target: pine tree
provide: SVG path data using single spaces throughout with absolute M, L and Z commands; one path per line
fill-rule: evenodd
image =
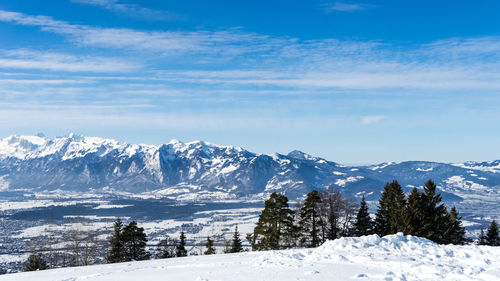
M 389 184 L 384 185 L 384 190 L 379 200 L 378 208 L 376 213 L 375 222 L 375 227 L 376 233 L 380 236 L 384 236 L 388 234 L 389 234 L 390 225 L 389 224 L 389 207 L 390 203 L 389 200 L 390 188 Z
M 359 210 L 357 214 L 355 224 L 354 222 L 353 234 L 356 236 L 361 236 L 373 234 L 373 222 L 369 214 L 367 205 L 365 199 L 364 195 L 361 201 Z
M 331 208 L 328 213 L 327 224 L 328 226 L 326 238 L 330 240 L 333 240 L 339 238 L 341 230 L 338 226 L 338 216 L 336 211 L 332 208 Z
M 486 240 L 486 236 L 483 230 L 482 229 L 478 238 L 477 244 L 480 245 L 488 245 L 488 241 Z
M 238 227 L 236 226 L 232 241 L 230 253 L 237 253 L 243 251 L 242 242 L 240 238 L 240 235 L 238 231 Z
M 379 206 L 376 215 L 375 223 L 376 233 L 381 236 L 383 236 L 396 233 L 404 230 L 406 226 L 405 217 L 404 215 L 406 210 L 406 202 L 402 188 L 397 181 L 393 181 L 385 186 L 381 197 L 379 201 Z
M 115 221 L 113 228 L 115 230 L 109 239 L 110 244 L 110 248 L 109 250 L 106 258 L 108 263 L 114 263 L 121 262 L 125 261 L 125 252 L 124 248 L 122 235 L 123 233 L 123 224 L 119 218 Z
M 47 263 L 41 254 L 31 254 L 28 258 L 24 265 L 24 271 L 35 271 L 48 269 Z
M 464 245 L 467 240 L 465 237 L 465 230 L 462 225 L 461 218 L 458 213 L 459 212 L 453 206 L 448 216 L 448 220 L 446 230 L 443 239 L 443 243 L 449 243 L 457 245 Z
M 441 202 L 441 195 L 436 193 L 436 184 L 430 180 L 425 183 L 424 188 L 424 192 L 422 195 L 422 206 L 423 220 L 421 230 L 421 236 L 429 239 L 437 243 L 445 243 L 444 233 L 446 230 L 448 219 L 448 213 L 445 207 Z
M 184 232 L 181 232 L 180 236 L 180 240 L 178 246 L 177 244 L 176 252 L 176 256 L 179 257 L 183 257 L 187 256 L 187 251 L 185 247 L 186 245 L 185 239 L 186 239 Z
M 161 240 L 157 246 L 156 253 L 156 257 L 159 258 L 172 258 L 177 256 L 177 251 L 176 253 L 177 247 L 177 242 L 176 240 L 172 238 L 167 236 L 167 237 Z
M 214 244 L 213 240 L 210 239 L 210 236 L 207 237 L 207 242 L 205 246 L 206 246 L 206 251 L 204 253 L 205 255 L 209 255 L 214 254 L 216 253 L 216 249 L 214 248 Z
M 496 220 L 493 220 L 488 229 L 486 235 L 486 239 L 487 245 L 492 246 L 500 246 L 500 239 L 498 226 L 495 221 Z
M 123 229 L 123 233 L 122 238 L 125 251 L 126 255 L 125 259 L 128 261 L 133 260 L 146 260 L 150 258 L 150 253 L 146 249 L 147 240 L 146 235 L 144 232 L 144 228 L 138 227 L 136 221 L 132 221 Z
M 404 218 L 405 220 L 404 226 L 405 225 L 403 232 L 408 235 L 421 236 L 422 227 L 423 219 L 423 207 L 422 194 L 418 191 L 416 187 L 412 189 L 412 191 L 408 197 L 406 210 Z
M 252 235 L 247 238 L 251 238 L 252 250 L 268 250 L 279 249 L 283 246 L 288 243 L 290 239 L 296 232 L 293 225 L 293 212 L 289 207 L 288 202 L 288 198 L 285 196 L 274 192 L 271 194 L 269 199 L 265 201 L 265 207 L 262 212 Z
M 308 193 L 300 212 L 300 219 L 299 224 L 301 229 L 302 239 L 302 244 L 308 247 L 317 247 L 320 243 L 320 239 L 319 232 L 321 224 L 321 219 L 319 209 L 319 204 L 321 203 L 321 199 L 317 190 L 314 190 Z

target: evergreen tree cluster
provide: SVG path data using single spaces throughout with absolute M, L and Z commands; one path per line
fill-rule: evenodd
M 27 260 L 24 264 L 24 271 L 33 271 L 44 270 L 49 268 L 44 258 L 41 254 L 30 254 Z
M 253 250 L 271 250 L 282 249 L 299 246 L 304 247 L 316 247 L 328 239 L 335 239 L 339 237 L 349 235 L 351 231 L 351 225 L 354 220 L 357 207 L 353 200 L 346 199 L 341 196 L 340 192 L 329 187 L 327 190 L 321 191 L 314 190 L 306 195 L 306 198 L 301 202 L 297 203 L 293 211 L 288 204 L 288 198 L 284 195 L 276 193 L 272 193 L 269 199 L 265 201 L 265 207 L 262 212 L 253 233 L 247 236 Z
M 287 197 L 277 193 L 271 194 L 269 199 L 265 201 L 265 207 L 260 216 L 253 233 L 247 236 L 254 250 L 270 250 L 281 249 L 299 246 L 304 247 L 316 247 L 328 239 L 334 239 L 345 236 L 360 236 L 374 234 L 381 236 L 402 232 L 406 234 L 427 238 L 435 242 L 443 244 L 463 244 L 467 241 L 461 219 L 455 206 L 449 212 L 441 201 L 441 197 L 434 182 L 429 180 L 425 184 L 421 193 L 415 187 L 407 197 L 397 181 L 386 184 L 379 200 L 378 208 L 374 220 L 370 215 L 364 196 L 359 206 L 352 200 L 343 198 L 339 191 L 329 188 L 323 191 L 314 190 L 308 194 L 304 200 L 296 204 L 295 211 L 289 207 Z
M 142 227 L 138 227 L 136 221 L 132 221 L 126 226 L 124 226 L 120 219 L 117 219 L 113 228 L 114 229 L 113 233 L 109 239 L 110 243 L 110 248 L 106 258 L 109 263 L 113 263 L 137 260 L 146 260 L 150 258 L 150 254 L 146 249 L 147 238 Z
M 375 232 L 381 236 L 402 232 L 408 235 L 412 235 L 427 238 L 437 243 L 446 244 L 463 244 L 466 242 L 465 231 L 461 223 L 461 219 L 455 207 L 451 208 L 450 213 L 442 202 L 441 195 L 437 192 L 437 188 L 434 182 L 430 180 L 423 185 L 423 192 L 419 192 L 415 187 L 411 192 L 407 198 L 397 180 L 386 185 L 380 199 L 375 221 Z
M 497 224 L 494 219 L 487 230 L 486 236 L 483 230 L 481 230 L 481 233 L 477 242 L 478 245 L 499 246 L 500 246 L 500 236 L 499 229 Z

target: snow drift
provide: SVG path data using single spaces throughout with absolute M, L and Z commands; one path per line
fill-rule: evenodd
M 272 280 L 419 280 L 500 280 L 500 247 L 439 245 L 425 239 L 397 234 L 381 237 L 375 235 L 353 238 L 343 238 L 327 242 L 316 249 L 294 249 L 290 250 L 202 256 L 126 263 L 50 270 L 37 272 L 21 273 L 1 276 L 0 280 L 37 280 L 41 281 L 72 280 L 118 280 L 122 281 L 137 280 Z

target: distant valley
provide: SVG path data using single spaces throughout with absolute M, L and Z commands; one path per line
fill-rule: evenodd
M 40 136 L 11 136 L 0 140 L 0 222 L 6 235 L 0 241 L 0 264 L 15 269 L 26 256 L 26 245 L 33 237 L 49 234 L 62 239 L 65 232 L 76 227 L 81 228 L 97 229 L 101 239 L 104 243 L 114 219 L 135 220 L 144 227 L 152 247 L 165 235 L 177 236 L 181 230 L 185 231 L 192 250 L 209 235 L 215 238 L 219 246 L 237 224 L 243 234 L 251 232 L 265 200 L 271 192 L 284 192 L 294 202 L 313 189 L 323 189 L 330 186 L 357 200 L 366 196 L 371 212 L 375 212 L 378 198 L 386 182 L 398 180 L 406 191 L 431 179 L 436 182 L 447 206 L 457 206 L 469 236 L 475 236 L 493 219 L 500 219 L 500 161 L 455 163 L 444 163 L 417 161 L 360 166 L 348 166 L 293 150 L 288 155 L 255 153 L 236 146 L 222 146 L 200 141 L 185 143 L 175 140 L 159 146 L 123 143 L 110 139 L 72 135 L 50 138 Z

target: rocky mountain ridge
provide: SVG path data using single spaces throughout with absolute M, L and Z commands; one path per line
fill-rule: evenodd
M 364 195 L 369 199 L 376 199 L 386 182 L 396 179 L 407 189 L 421 185 L 428 179 L 434 179 L 447 199 L 459 201 L 468 198 L 500 198 L 500 160 L 485 162 L 469 162 L 454 164 L 421 161 L 393 162 L 367 166 L 346 166 L 298 151 L 293 151 L 286 155 L 253 153 L 239 147 L 217 145 L 201 141 L 185 143 L 177 140 L 159 146 L 131 144 L 103 138 L 71 135 L 61 137 L 49 138 L 42 135 L 32 136 L 11 136 L 0 140 L 0 192 L 19 190 L 26 192 L 87 192 L 115 194 L 140 194 L 152 197 L 166 197 L 176 199 L 211 199 L 265 198 L 268 193 L 275 191 L 282 192 L 295 199 L 312 190 L 332 186 L 356 197 Z

